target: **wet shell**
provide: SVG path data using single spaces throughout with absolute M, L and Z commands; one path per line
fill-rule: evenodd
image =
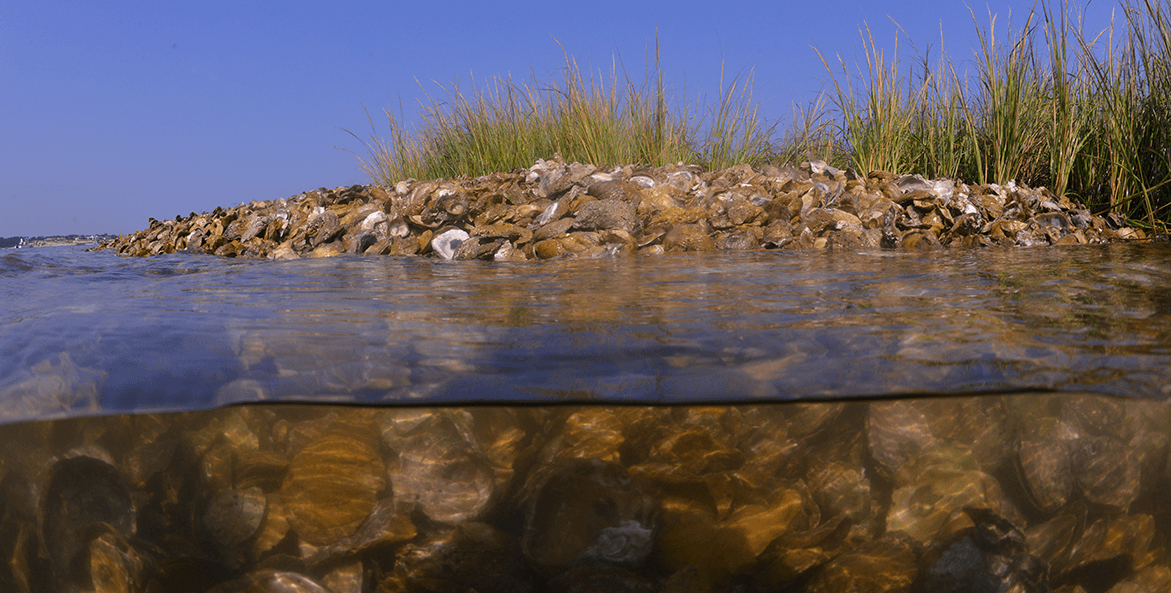
M 1126 510 L 1137 496 L 1141 476 L 1138 464 L 1128 447 L 1112 438 L 1106 437 L 1084 437 L 1072 443 L 1071 460 L 1072 471 L 1083 494 L 1088 501 Z
M 131 493 L 123 477 L 112 465 L 91 457 L 79 456 L 58 461 L 51 469 L 41 511 L 42 521 L 42 538 L 54 580 L 62 584 L 71 577 L 71 566 L 89 549 L 95 530 L 102 531 L 108 529 L 124 537 L 134 535 L 136 528 L 136 510 Z
M 818 573 L 806 589 L 809 593 L 834 593 L 848 591 L 875 593 L 891 593 L 908 591 L 918 571 L 918 555 L 915 545 L 908 540 L 888 537 L 863 545 L 830 561 Z
M 203 525 L 226 563 L 235 568 L 239 568 L 247 559 L 244 553 L 246 544 L 258 531 L 265 513 L 267 501 L 263 491 L 257 487 L 224 491 L 212 498 L 204 514 Z
M 377 593 L 388 593 L 400 591 L 475 591 L 485 593 L 527 593 L 534 588 L 535 574 L 524 564 L 515 539 L 510 535 L 487 524 L 467 521 L 448 531 L 404 548 L 398 555 L 393 575 L 381 582 L 377 589 Z
M 313 544 L 327 544 L 352 534 L 374 508 L 378 494 L 385 486 L 385 472 L 376 437 L 363 427 L 339 424 L 305 446 L 293 459 L 281 490 L 283 499 L 289 513 L 288 522 L 303 540 Z
M 1055 439 L 1038 441 L 1022 440 L 1018 450 L 1020 471 L 1033 503 L 1040 509 L 1046 511 L 1054 511 L 1067 503 L 1072 496 L 1074 483 L 1071 471 L 1068 446 L 1067 442 Z
M 334 593 L 305 576 L 290 572 L 262 571 L 244 576 L 213 588 L 209 593 Z
M 458 414 L 435 413 L 401 437 L 394 429 L 387 432 L 388 445 L 397 452 L 397 460 L 390 464 L 389 474 L 397 501 L 416 503 L 420 510 L 433 520 L 445 523 L 455 523 L 475 518 L 486 508 L 495 489 L 495 474 L 491 464 L 470 432 L 472 420 L 468 413 Z
M 654 541 L 656 506 L 631 480 L 626 471 L 619 465 L 594 459 L 570 459 L 550 469 L 534 487 L 527 507 L 522 548 L 526 557 L 536 566 L 549 572 L 558 572 L 580 559 L 590 557 L 617 563 L 633 565 L 640 563 L 649 553 Z

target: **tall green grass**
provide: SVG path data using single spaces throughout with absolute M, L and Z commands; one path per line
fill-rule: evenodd
M 1098 212 L 1114 211 L 1148 227 L 1165 229 L 1171 218 L 1171 9 L 1145 0 L 1141 5 L 1123 4 L 1121 21 L 1090 37 L 1069 5 L 1041 3 L 1015 31 L 1011 25 L 997 32 L 997 15 L 990 15 L 986 27 L 972 14 L 979 45 L 974 51 L 974 73 L 962 77 L 945 53 L 934 68 L 926 58 L 907 67 L 899 61 L 896 37 L 894 57 L 887 58 L 874 42 L 867 27 L 862 29 L 867 64 L 853 76 L 839 57 L 840 71 L 833 69 L 821 55 L 835 91 L 837 138 L 848 165 L 864 171 L 875 169 L 961 178 L 982 183 L 1005 183 L 1010 180 L 1079 197 Z
M 475 86 L 467 94 L 456 84 L 441 87 L 447 100 L 427 99 L 422 106 L 422 123 L 419 131 L 409 132 L 392 112 L 386 112 L 390 133 L 388 140 L 378 135 L 371 120 L 372 135 L 363 141 L 368 155 L 359 157 L 360 167 L 376 182 L 388 183 L 407 178 L 475 176 L 531 165 L 535 160 L 559 154 L 568 160 L 604 165 L 646 164 L 661 165 L 682 161 L 717 168 L 743 163 L 762 164 L 773 156 L 773 128 L 764 121 L 752 99 L 752 76 L 736 77 L 724 88 L 722 72 L 719 100 L 708 113 L 686 112 L 665 88 L 656 39 L 654 65 L 642 83 L 633 81 L 615 59 L 607 79 L 588 76 L 567 52 L 560 79 L 540 80 L 534 75 L 529 82 L 517 83 L 512 78 L 494 80 L 486 90 Z
M 466 92 L 457 84 L 439 87 L 445 98 L 423 100 L 420 127 L 410 131 L 388 110 L 389 136 L 378 135 L 373 119 L 359 164 L 376 183 L 391 184 L 402 179 L 474 176 L 526 166 L 559 152 L 567 160 L 602 165 L 696 163 L 713 170 L 734 165 L 819 159 L 865 172 L 876 170 L 958 178 L 979 183 L 1021 183 L 1079 197 L 1097 212 L 1113 211 L 1143 225 L 1165 231 L 1171 219 L 1171 7 L 1150 0 L 1121 4 L 1116 21 L 1103 31 L 1087 33 L 1067 0 L 1066 4 L 1041 2 L 1017 29 L 989 14 L 985 24 L 971 12 L 979 47 L 972 48 L 974 60 L 953 61 L 941 47 L 935 60 L 923 54 L 916 62 L 899 58 L 900 35 L 887 55 L 864 24 L 860 31 L 866 62 L 851 69 L 839 56 L 835 65 L 817 52 L 830 77 L 826 92 L 806 108 L 795 107 L 789 126 L 783 132 L 763 116 L 753 98 L 753 74 L 723 78 L 714 104 L 686 104 L 665 88 L 657 37 L 653 64 L 642 78 L 632 79 L 616 58 L 607 76 L 587 74 L 567 52 L 558 79 L 518 82 L 506 77 Z

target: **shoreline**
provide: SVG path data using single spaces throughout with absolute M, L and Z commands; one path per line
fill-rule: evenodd
M 111 249 L 122 255 L 145 256 L 180 251 L 281 260 L 363 253 L 370 255 L 418 255 L 450 259 L 521 261 L 642 253 L 721 250 L 898 248 L 917 249 L 1003 245 L 1078 245 L 1147 238 L 1143 230 L 1128 227 L 1119 215 L 1096 216 L 1081 204 L 1043 188 L 996 184 L 970 185 L 951 179 L 934 179 L 876 171 L 863 176 L 852 170 L 839 170 L 821 161 L 806 161 L 798 167 L 767 165 L 757 169 L 745 164 L 706 173 L 694 165 L 600 167 L 565 161 L 558 156 L 529 167 L 475 178 L 400 181 L 392 187 L 372 185 L 320 189 L 279 200 L 259 201 L 163 221 L 151 219 L 150 228 L 100 243 L 95 249 Z

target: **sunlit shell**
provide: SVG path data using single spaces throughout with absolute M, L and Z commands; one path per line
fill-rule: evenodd
M 1141 514 L 1132 516 L 1117 516 L 1100 518 L 1086 526 L 1079 541 L 1075 543 L 1070 551 L 1068 570 L 1072 571 L 1085 566 L 1117 558 L 1123 558 L 1134 564 L 1144 566 L 1151 561 L 1147 555 L 1156 533 L 1156 526 L 1152 516 Z
M 1126 510 L 1137 496 L 1140 480 L 1140 471 L 1137 461 L 1125 445 L 1110 437 L 1093 437 L 1087 436 L 1071 442 L 1072 451 L 1070 457 L 1072 472 L 1083 494 L 1089 501 Z
M 316 565 L 333 562 L 341 558 L 349 558 L 362 553 L 371 548 L 408 541 L 419 533 L 408 515 L 410 508 L 407 504 L 400 508 L 388 499 L 382 499 L 357 529 L 354 534 L 317 549 L 316 553 L 307 560 L 309 564 Z
M 1070 464 L 1068 442 L 1060 439 L 1046 439 L 1038 441 L 1021 440 L 1018 451 L 1020 471 L 1025 485 L 1033 503 L 1042 510 L 1053 511 L 1066 504 L 1074 493 L 1074 482 Z
M 958 457 L 945 453 L 936 456 L 920 459 L 915 465 L 902 468 L 903 475 L 895 480 L 906 485 L 894 489 L 887 517 L 887 530 L 893 532 L 903 532 L 921 542 L 935 541 L 938 536 L 947 534 L 956 526 L 948 524 L 956 519 L 956 513 L 967 507 L 989 508 L 1000 514 L 1004 509 L 1004 498 L 999 483 L 991 476 L 978 470 L 973 462 L 965 466 L 962 455 Z
M 757 556 L 777 538 L 795 531 L 804 531 L 816 525 L 820 520 L 818 508 L 812 501 L 809 493 L 795 483 L 790 487 L 781 486 L 770 496 L 763 500 L 743 505 L 734 510 L 726 522 L 727 528 L 740 534 L 752 555 Z
M 1029 527 L 1025 531 L 1028 547 L 1031 552 L 1044 560 L 1049 564 L 1053 576 L 1061 575 L 1069 568 L 1070 553 L 1080 537 L 1080 533 L 1084 526 L 1086 511 L 1084 505 L 1072 505 L 1046 522 Z
M 136 550 L 117 531 L 109 530 L 91 539 L 88 545 L 88 564 L 86 568 L 94 593 L 132 593 L 138 591 L 142 584 L 145 563 Z
M 902 467 L 908 460 L 917 456 L 922 451 L 934 445 L 936 440 L 919 402 L 911 400 L 870 403 L 868 431 L 871 456 L 889 471 L 893 473 Z
M 812 580 L 805 590 L 811 593 L 834 593 L 846 591 L 854 591 L 872 593 L 891 593 L 908 591 L 918 571 L 918 555 L 914 544 L 906 540 L 888 536 L 880 540 L 865 544 L 849 552 L 841 554 L 825 565 Z
M 305 446 L 293 459 L 282 487 L 281 493 L 289 514 L 288 521 L 302 539 L 313 544 L 327 544 L 350 535 L 374 508 L 378 494 L 385 486 L 385 470 L 376 437 L 363 427 L 339 424 Z
M 213 588 L 207 593 L 334 593 L 306 576 L 291 572 L 261 571 L 252 573 Z
M 466 413 L 435 413 L 404 434 L 392 429 L 384 433 L 387 443 L 396 452 L 396 458 L 389 466 L 389 474 L 397 501 L 416 503 L 420 510 L 433 520 L 446 523 L 455 523 L 476 517 L 486 508 L 494 491 L 496 481 L 494 469 L 471 432 L 472 417 Z
M 870 480 L 866 478 L 864 468 L 837 462 L 830 462 L 825 464 L 820 464 L 811 469 L 808 475 L 808 483 L 815 499 L 827 518 L 841 516 L 861 523 L 872 517 L 872 497 Z

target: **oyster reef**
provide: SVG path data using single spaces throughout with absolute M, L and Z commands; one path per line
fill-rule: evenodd
M 364 593 L 425 592 L 916 592 L 1171 591 L 1171 410 L 1165 402 L 1076 394 L 1019 393 L 994 396 L 718 406 L 501 406 L 392 408 L 257 404 L 207 411 L 62 419 L 0 426 L 0 590 L 21 592 Z
M 917 175 L 898 176 L 879 171 L 863 176 L 814 161 L 797 168 L 768 165 L 759 170 L 746 165 L 705 173 L 697 166 L 603 168 L 577 163 L 566 164 L 560 157 L 522 169 L 470 179 L 404 180 L 392 187 L 362 186 L 313 191 L 282 200 L 264 201 L 162 221 L 152 220 L 150 228 L 103 243 L 100 247 L 136 257 L 181 251 L 236 257 L 287 259 L 361 253 L 375 255 L 431 255 L 439 258 L 514 261 L 625 253 L 777 249 L 933 248 L 942 246 L 1035 245 L 1075 245 L 1145 237 L 1142 231 L 1125 226 L 1116 214 L 1106 219 L 1047 189 L 993 184 L 972 186 L 950 179 L 927 180 Z

